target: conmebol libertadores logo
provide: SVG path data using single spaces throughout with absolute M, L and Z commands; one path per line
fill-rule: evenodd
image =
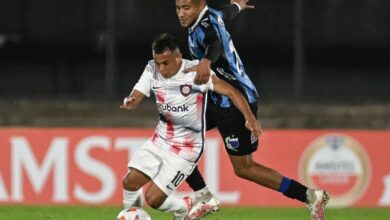
M 326 189 L 331 194 L 330 206 L 346 206 L 354 204 L 366 191 L 370 181 L 371 173 L 371 166 L 365 150 L 361 144 L 351 137 L 341 134 L 327 134 L 316 139 L 308 145 L 301 157 L 299 165 L 300 177 L 309 187 Z

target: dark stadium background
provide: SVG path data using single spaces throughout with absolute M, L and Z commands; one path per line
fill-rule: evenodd
M 184 57 L 189 58 L 185 37 L 187 32 L 180 27 L 175 14 L 175 1 L 171 0 L 68 0 L 64 1 L 42 0 L 0 0 L 0 126 L 153 126 L 155 122 L 152 109 L 149 114 L 139 110 L 137 117 L 151 118 L 149 123 L 130 118 L 129 114 L 120 112 L 118 107 L 123 97 L 127 95 L 142 72 L 148 60 L 152 58 L 150 45 L 153 38 L 163 32 L 170 32 L 180 40 Z M 244 12 L 229 25 L 234 42 L 248 73 L 255 83 L 260 93 L 260 114 L 266 127 L 287 128 L 291 127 L 316 128 L 333 127 L 340 128 L 390 128 L 390 1 L 386 0 L 257 0 L 252 2 L 256 8 Z M 214 0 L 208 4 L 216 8 L 230 1 Z

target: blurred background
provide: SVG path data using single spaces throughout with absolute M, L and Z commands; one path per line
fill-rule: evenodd
M 41 0 L 0 0 L 0 126 L 77 126 L 100 127 L 153 127 L 156 123 L 153 100 L 146 101 L 134 115 L 119 109 L 122 99 L 129 93 L 141 74 L 148 60 L 152 59 L 151 46 L 152 39 L 164 31 L 178 37 L 185 58 L 190 58 L 186 42 L 186 30 L 181 28 L 176 17 L 174 1 L 150 0 L 146 1 L 126 0 L 69 0 L 63 1 Z M 260 92 L 260 105 L 259 113 L 264 128 L 339 128 L 390 129 L 390 1 L 386 0 L 263 0 L 251 1 L 255 9 L 242 12 L 228 27 L 248 73 Z M 230 1 L 214 0 L 208 2 L 211 7 L 218 8 Z

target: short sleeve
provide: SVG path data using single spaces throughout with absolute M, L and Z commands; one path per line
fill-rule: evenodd
M 153 76 L 153 68 L 149 63 L 145 68 L 139 80 L 134 87 L 133 90 L 136 90 L 142 93 L 146 96 L 149 97 L 150 95 L 152 78 Z

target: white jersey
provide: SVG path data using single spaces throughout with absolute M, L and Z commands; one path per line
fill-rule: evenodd
M 154 134 L 151 140 L 155 145 L 172 152 L 189 161 L 193 162 L 197 162 L 201 155 L 204 147 L 205 121 L 205 110 L 208 90 L 213 90 L 213 86 L 211 78 L 206 84 L 200 85 L 194 84 L 195 72 L 183 73 L 183 70 L 199 63 L 197 60 L 191 61 L 182 59 L 182 64 L 177 74 L 167 79 L 161 76 L 153 60 L 149 61 L 144 71 L 134 89 L 149 97 L 151 92 L 155 95 L 157 107 L 159 115 L 159 121 Z

